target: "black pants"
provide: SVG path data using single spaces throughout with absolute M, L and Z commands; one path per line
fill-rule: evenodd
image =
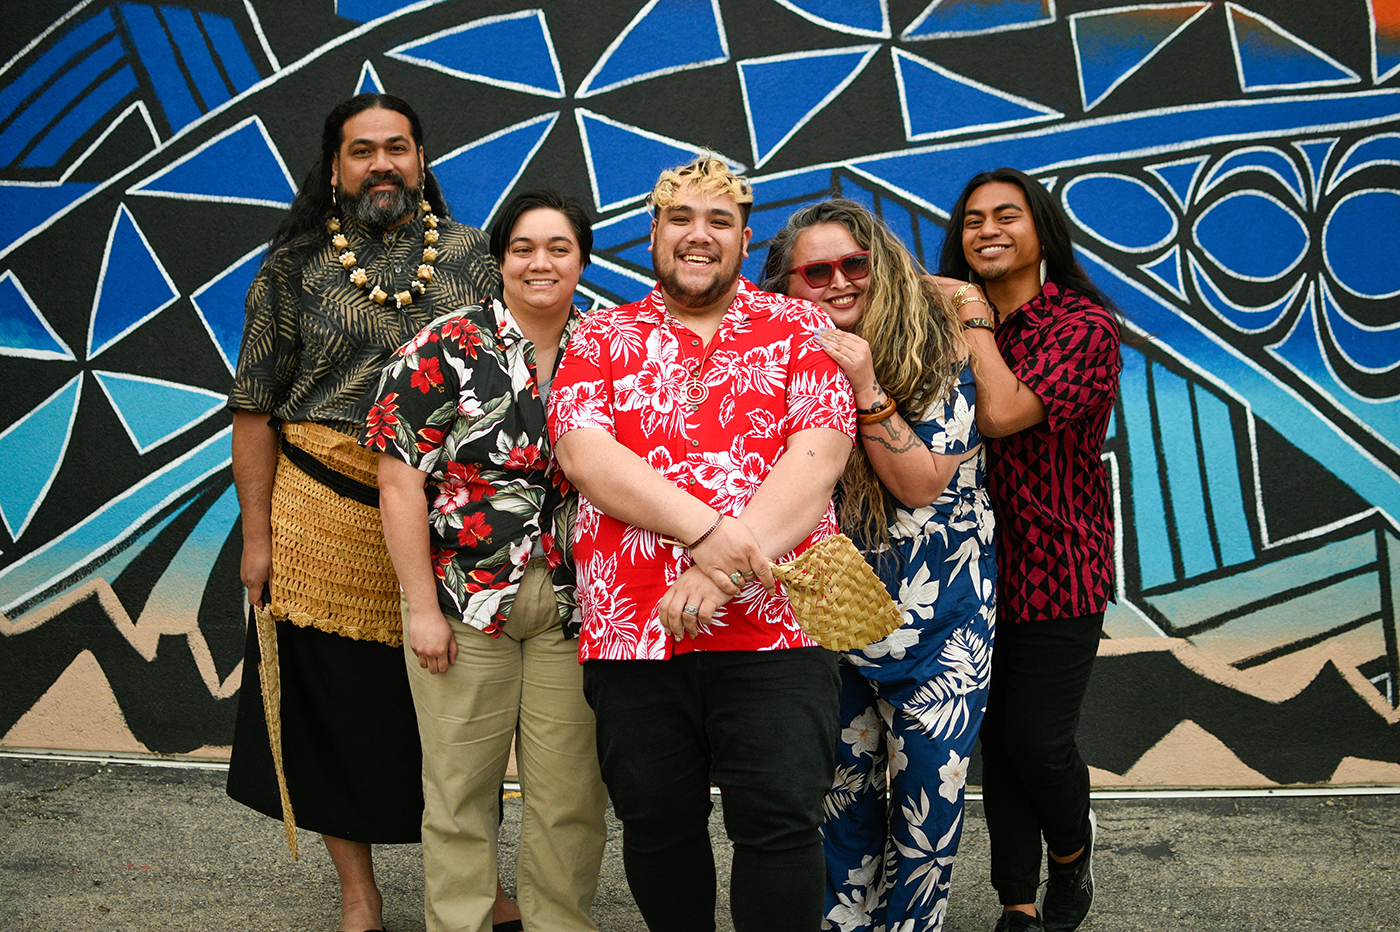
M 996 629 L 987 709 L 981 732 L 985 813 L 991 846 L 991 881 L 1003 905 L 1035 903 L 1043 856 L 1041 838 L 1055 855 L 1072 854 L 1088 842 L 1089 774 L 1075 741 L 1081 706 L 1101 635 L 1103 612 L 1094 615 L 1017 623 L 1001 620 Z
M 622 823 L 624 864 L 631 891 L 651 932 L 713 932 L 715 925 L 716 878 L 708 825 L 711 781 L 721 789 L 726 832 L 734 847 L 730 900 L 735 932 L 808 932 L 820 928 L 825 880 L 821 835 L 822 802 L 833 778 L 839 687 L 835 655 L 817 647 L 763 652 L 696 652 L 668 660 L 593 660 L 584 665 L 584 691 L 597 716 L 600 767 L 617 816 Z

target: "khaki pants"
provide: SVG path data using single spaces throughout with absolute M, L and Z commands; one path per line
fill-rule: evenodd
M 524 805 L 517 869 L 517 895 L 526 932 L 591 932 L 596 928 L 590 917 L 606 836 L 604 817 L 607 795 L 599 774 L 593 714 L 584 699 L 576 641 L 562 637 L 549 572 L 542 558 L 530 562 L 501 637 L 495 638 L 451 618 L 458 645 L 457 661 L 443 674 L 428 674 L 405 643 L 405 655 L 423 749 L 425 909 L 428 932 L 489 932 L 497 877 L 498 794 L 514 736 Z M 408 608 L 403 604 L 404 626 L 408 625 Z

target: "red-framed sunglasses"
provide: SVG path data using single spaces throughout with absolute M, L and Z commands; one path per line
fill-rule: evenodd
M 852 253 L 834 260 L 821 260 L 808 263 L 791 269 L 788 274 L 799 274 L 811 288 L 824 288 L 832 281 L 836 268 L 839 267 L 844 277 L 849 281 L 858 281 L 868 277 L 870 270 L 869 251 L 865 250 Z

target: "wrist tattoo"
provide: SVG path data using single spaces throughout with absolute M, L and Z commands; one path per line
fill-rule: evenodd
M 865 439 L 876 443 L 897 454 L 901 454 L 920 447 L 922 443 L 918 437 L 912 430 L 906 435 L 902 429 L 886 420 L 884 424 L 884 432 L 887 437 L 871 432 L 861 432 L 860 436 Z

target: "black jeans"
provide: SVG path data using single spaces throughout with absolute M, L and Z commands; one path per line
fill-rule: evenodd
M 729 904 L 736 932 L 811 932 L 821 926 L 825 876 L 821 836 L 822 802 L 833 778 L 839 690 L 836 656 L 818 647 L 762 652 L 697 652 L 666 660 L 592 660 L 583 665 L 585 694 L 597 717 L 599 762 L 616 814 L 623 825 L 624 864 L 630 888 L 648 928 L 654 932 L 714 932 L 716 879 L 708 826 L 711 781 L 721 789 L 726 832 L 734 847 Z
M 983 761 L 984 807 L 991 847 L 991 881 L 1003 905 L 1035 903 L 1043 858 L 1041 838 L 1056 855 L 1072 854 L 1088 842 L 1089 774 L 1075 741 L 1081 706 L 1101 635 L 1103 612 L 1093 615 L 1018 623 L 1001 620 L 995 634 L 988 704 L 981 734 Z

